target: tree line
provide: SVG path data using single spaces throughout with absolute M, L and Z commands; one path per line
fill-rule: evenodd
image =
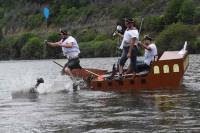
M 150 34 L 153 38 L 158 47 L 158 51 L 161 53 L 166 50 L 177 50 L 181 49 L 185 41 L 188 41 L 189 45 L 188 51 L 192 54 L 196 54 L 200 53 L 200 11 L 199 4 L 195 4 L 193 0 L 170 0 L 167 4 L 163 13 L 162 14 L 149 16 L 150 15 L 142 16 L 141 13 L 141 7 L 146 6 L 150 2 L 144 3 L 138 9 L 128 5 L 114 5 L 114 7 L 108 9 L 108 5 L 101 5 L 103 12 L 117 22 L 123 24 L 122 18 L 125 16 L 130 16 L 135 18 L 138 28 L 142 17 L 144 17 L 144 21 L 141 33 L 141 39 L 144 34 Z M 48 1 L 42 0 L 34 1 L 34 7 L 35 15 L 26 14 L 26 12 L 20 12 L 14 17 L 18 17 L 21 19 L 26 16 L 28 18 L 28 22 L 20 23 L 16 20 L 16 26 L 26 29 L 16 34 L 8 34 L 17 28 L 16 27 L 10 26 L 12 22 L 7 22 L 10 18 L 12 16 L 8 10 L 13 8 L 13 5 L 8 4 L 9 0 L 0 5 L 0 15 L 2 19 L 0 19 L 0 60 L 15 59 L 36 59 L 59 58 L 63 58 L 62 53 L 60 48 L 52 48 L 45 45 L 44 40 L 56 41 L 60 39 L 59 36 L 55 30 L 51 30 L 47 33 L 39 29 L 35 31 L 34 29 L 38 27 L 43 28 L 45 27 L 44 19 L 37 6 L 35 5 L 45 3 Z M 81 51 L 81 57 L 108 57 L 117 56 L 118 51 L 116 47 L 120 43 L 117 37 L 112 36 L 113 31 L 103 32 L 98 30 L 94 27 L 75 28 L 80 25 L 76 25 L 70 29 L 72 35 L 78 40 Z M 48 26 L 53 29 L 55 23 L 62 27 L 66 27 L 66 24 L 73 25 L 73 22 L 79 22 L 83 24 L 81 26 L 87 25 L 91 21 L 95 21 L 90 17 L 99 13 L 99 8 L 95 4 L 88 0 L 68 1 L 60 1 L 61 3 L 54 4 L 55 0 L 51 0 L 51 8 L 53 11 L 51 14 Z M 6 30 L 11 27 L 15 28 L 12 30 Z M 59 16 L 55 13 L 59 11 Z M 24 0 L 20 0 L 19 2 L 24 2 Z M 27 9 L 28 13 L 31 10 Z

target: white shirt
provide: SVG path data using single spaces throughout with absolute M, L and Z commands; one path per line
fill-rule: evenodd
M 135 37 L 138 41 L 139 34 L 137 29 L 132 29 L 134 30 L 126 30 L 124 34 L 124 36 L 122 42 L 120 46 L 120 49 L 123 49 L 123 47 L 127 47 L 130 46 L 131 39 Z M 137 42 L 134 44 L 137 45 Z
M 71 36 L 68 37 L 68 38 L 63 41 L 62 39 L 61 41 L 62 45 L 67 45 L 67 43 L 72 43 L 72 48 L 70 48 L 62 47 L 63 55 L 69 58 L 78 57 L 78 56 L 80 52 L 78 44 L 75 38 Z
M 150 50 L 145 49 L 144 60 L 144 62 L 148 65 L 150 65 L 151 61 L 154 61 L 154 58 L 157 54 L 157 49 L 156 45 L 152 43 L 152 44 L 149 45 L 148 48 L 152 49 Z

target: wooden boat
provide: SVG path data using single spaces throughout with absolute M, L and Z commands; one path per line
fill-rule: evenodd
M 180 53 L 180 51 L 165 51 L 160 58 L 151 63 L 150 70 L 147 72 L 138 73 L 134 76 L 130 74 L 126 75 L 125 76 L 123 80 L 117 80 L 114 78 L 110 80 L 110 79 L 106 78 L 108 75 L 106 70 L 94 69 L 79 69 L 73 70 L 73 74 L 78 77 L 80 77 L 87 81 L 89 87 L 93 90 L 112 91 L 127 92 L 141 90 L 147 90 L 168 89 L 177 89 L 181 86 L 184 74 L 188 67 L 189 63 L 189 56 L 186 50 L 184 53 Z

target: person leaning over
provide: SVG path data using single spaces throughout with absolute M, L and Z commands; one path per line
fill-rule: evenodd
M 47 41 L 46 43 L 51 46 L 54 47 L 61 47 L 63 52 L 63 54 L 68 60 L 68 61 L 64 66 L 62 72 L 63 73 L 65 73 L 71 77 L 74 82 L 75 80 L 71 71 L 71 70 L 79 68 L 80 69 L 81 69 L 79 57 L 80 52 L 78 44 L 75 38 L 70 35 L 69 35 L 67 30 L 60 30 L 59 35 L 61 36 L 61 40 L 57 42 L 51 42 Z
M 153 40 L 149 35 L 145 35 L 144 38 L 144 43 L 141 43 L 141 45 L 145 50 L 144 57 L 144 61 L 138 65 L 137 66 L 138 71 L 140 72 L 145 70 L 149 70 L 151 62 L 154 61 L 154 60 L 157 55 L 157 49 L 156 45 L 151 41 Z
M 124 66 L 128 58 L 130 58 L 130 63 L 129 68 L 127 72 L 127 73 L 131 73 L 131 71 L 134 75 L 136 71 L 136 65 L 137 49 L 137 43 L 139 34 L 137 29 L 136 29 L 134 20 L 131 18 L 127 17 L 126 19 L 125 17 L 125 24 L 127 28 L 123 35 L 119 33 L 116 34 L 123 38 L 120 48 L 123 49 L 121 57 L 119 63 L 119 79 L 122 79 L 123 69 Z

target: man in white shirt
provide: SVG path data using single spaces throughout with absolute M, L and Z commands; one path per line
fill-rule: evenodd
M 127 72 L 127 73 L 131 73 L 131 71 L 134 75 L 136 71 L 136 65 L 137 49 L 137 43 L 139 35 L 138 30 L 136 29 L 134 20 L 131 18 L 127 18 L 129 17 L 125 18 L 125 24 L 127 28 L 124 34 L 125 35 L 123 35 L 119 33 L 116 34 L 123 38 L 120 48 L 120 49 L 124 49 L 123 50 L 119 63 L 119 77 L 121 80 L 123 71 L 123 66 L 124 66 L 128 58 L 130 58 L 130 63 L 129 68 Z
M 157 55 L 157 48 L 155 44 L 153 42 L 152 44 L 152 39 L 149 35 L 145 35 L 144 38 L 144 43 L 141 44 L 144 49 L 145 49 L 144 58 L 144 62 L 138 65 L 137 66 L 138 71 L 141 72 L 139 71 L 149 70 L 150 65 L 153 60 L 154 62 L 154 60 Z
M 56 42 L 49 42 L 47 41 L 46 43 L 51 46 L 54 47 L 61 47 L 63 52 L 63 55 L 67 57 L 68 61 L 63 68 L 63 74 L 64 72 L 69 75 L 70 75 L 70 77 L 74 80 L 73 76 L 71 72 L 72 69 L 76 69 L 77 68 L 81 69 L 79 58 L 79 54 L 80 52 L 78 44 L 75 38 L 69 35 L 67 31 L 68 30 L 60 30 L 60 31 L 59 35 L 60 34 L 62 39 L 60 41 Z

